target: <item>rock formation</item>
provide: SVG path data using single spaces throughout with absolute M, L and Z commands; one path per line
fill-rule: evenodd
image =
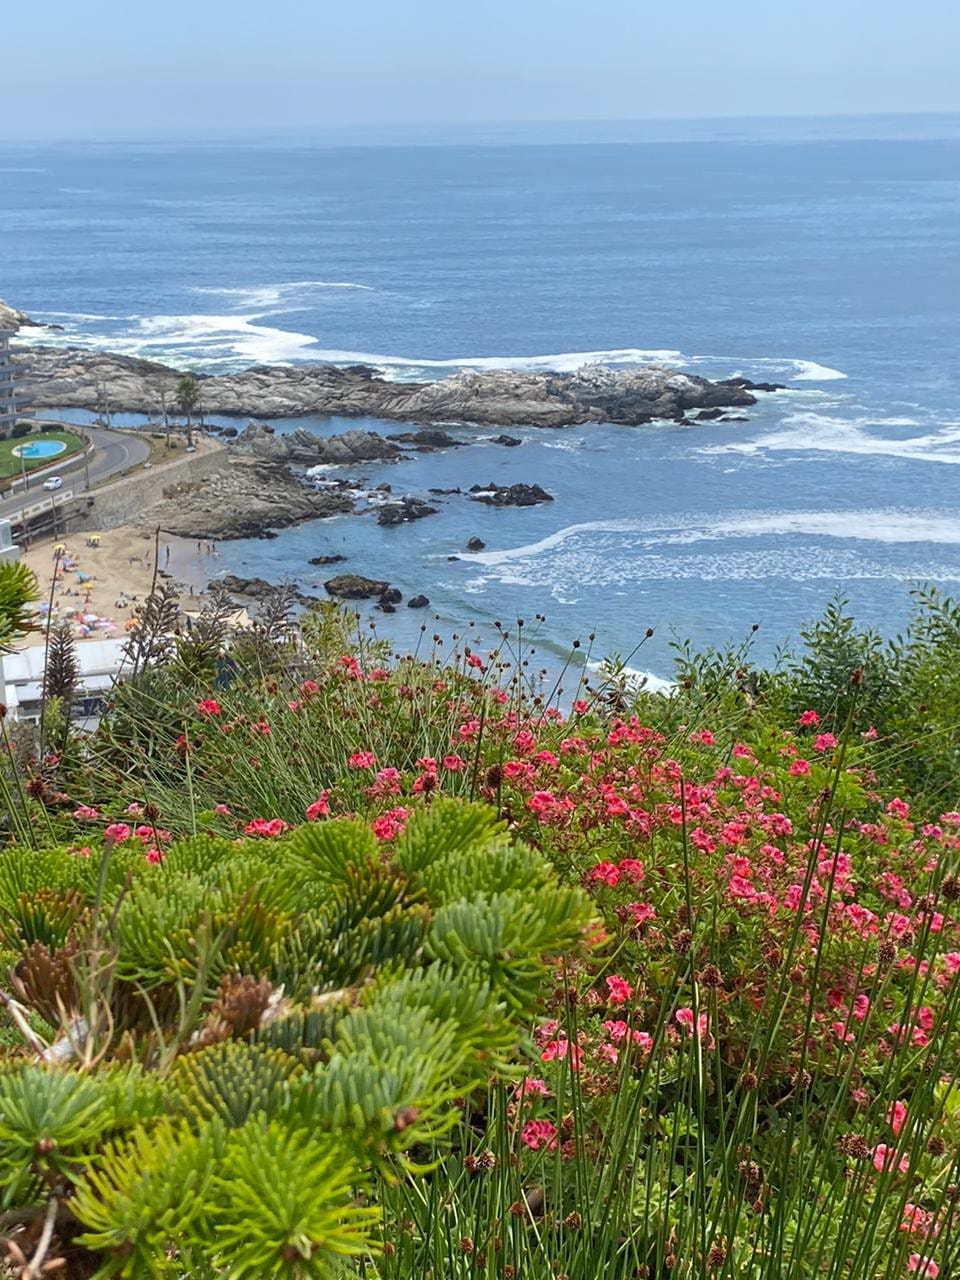
M 593 364 L 569 373 L 510 371 L 462 372 L 428 383 L 391 382 L 364 366 L 342 367 L 318 363 L 293 366 L 259 366 L 236 374 L 197 375 L 205 413 L 276 418 L 314 414 L 365 416 L 424 423 L 457 422 L 495 426 L 526 425 L 555 428 L 598 420 L 634 426 L 658 419 L 679 419 L 689 410 L 754 405 L 753 384 L 742 378 L 716 382 L 660 366 L 612 369 Z M 174 404 L 179 370 L 139 358 L 72 348 L 25 346 L 17 354 L 25 397 L 38 408 L 65 407 L 96 409 L 98 401 L 97 383 L 104 385 L 113 410 L 158 414 L 162 397 Z

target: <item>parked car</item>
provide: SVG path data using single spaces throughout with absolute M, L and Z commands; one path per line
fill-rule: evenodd
M 49 476 L 43 483 L 43 489 L 47 491 L 59 490 L 63 484 L 62 476 Z

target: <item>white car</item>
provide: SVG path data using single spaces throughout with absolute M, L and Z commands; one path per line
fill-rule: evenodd
M 59 490 L 63 485 L 63 479 L 59 476 L 49 476 L 43 483 L 43 490 L 50 491 Z

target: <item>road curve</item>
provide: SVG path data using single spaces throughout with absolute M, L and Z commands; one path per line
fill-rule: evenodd
M 90 488 L 97 485 L 117 474 L 144 463 L 150 457 L 151 447 L 148 439 L 133 432 L 121 432 L 84 425 L 83 430 L 90 436 L 95 448 L 89 459 L 88 467 Z M 13 497 L 0 501 L 0 518 L 13 520 L 23 508 L 37 502 L 41 496 L 50 496 L 42 488 L 42 479 L 38 477 L 27 490 L 21 490 Z M 81 466 L 64 473 L 64 489 L 70 489 L 76 495 L 86 491 L 87 487 L 85 471 Z

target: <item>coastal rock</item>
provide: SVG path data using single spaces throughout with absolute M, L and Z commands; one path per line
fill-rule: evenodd
M 439 428 L 433 428 L 416 431 L 394 434 L 389 437 L 390 441 L 401 443 L 413 448 L 418 452 L 429 452 L 456 447 L 464 447 L 467 442 L 458 440 Z
M 657 419 L 673 419 L 693 409 L 745 406 L 755 404 L 754 385 L 742 377 L 717 382 L 657 365 L 633 368 L 587 365 L 573 372 L 491 370 L 458 373 L 427 383 L 391 382 L 364 366 L 344 367 L 318 363 L 289 366 L 258 366 L 235 374 L 197 375 L 205 413 L 266 418 L 327 414 L 350 417 L 372 416 L 398 421 L 430 423 L 451 422 L 503 427 L 513 425 L 557 427 L 600 421 L 636 426 Z M 105 388 L 113 410 L 156 414 L 163 395 L 173 404 L 180 371 L 153 361 L 105 352 L 28 345 L 16 352 L 25 398 L 38 408 L 57 407 L 97 409 L 99 383 Z M 250 449 L 269 450 L 256 456 L 306 462 L 370 460 L 400 455 L 396 444 L 377 436 L 371 452 L 357 453 L 348 436 L 368 437 L 377 433 L 359 432 L 326 439 L 296 432 L 267 446 L 261 422 L 250 436 Z M 756 389 L 771 390 L 775 384 L 756 384 Z
M 341 574 L 325 582 L 324 586 L 328 594 L 345 599 L 365 599 L 380 596 L 389 589 L 389 583 L 381 580 L 374 580 L 355 574 Z
M 430 515 L 436 514 L 438 509 L 415 497 L 404 497 L 398 501 L 386 504 L 379 509 L 377 517 L 377 523 L 382 526 L 394 526 L 418 520 Z
M 425 595 L 419 594 L 410 598 L 408 602 L 408 607 L 412 609 L 417 609 L 427 607 L 429 606 L 429 599 Z
M 316 492 L 299 483 L 285 468 L 235 462 L 196 484 L 180 486 L 143 512 L 138 523 L 141 528 L 151 530 L 159 526 L 171 534 L 198 539 L 221 540 L 265 536 L 269 531 L 288 527 L 307 520 L 322 518 L 351 511 L 354 504 L 351 495 L 335 492 Z
M 755 382 L 740 375 L 717 382 L 717 386 L 723 388 L 727 387 L 750 392 L 758 392 L 770 393 L 789 389 L 783 384 L 764 382 Z
M 466 543 L 466 549 L 471 552 L 478 552 L 483 550 L 486 545 L 483 540 L 476 536 L 471 536 Z
M 2 299 L 0 299 L 0 329 L 15 330 L 21 327 L 31 327 L 53 329 L 62 329 L 61 325 L 48 325 L 33 319 L 24 312 L 9 305 Z
M 402 602 L 402 594 L 399 589 L 393 587 L 389 587 L 381 593 L 380 601 L 381 605 L 395 605 Z
M 553 497 L 537 484 L 530 485 L 522 483 L 506 486 L 490 483 L 484 486 L 480 485 L 471 486 L 469 492 L 471 500 L 495 506 L 511 506 L 526 507 L 545 502 L 553 501 Z
M 327 437 L 318 436 L 303 429 L 285 435 L 277 433 L 265 423 L 251 422 L 237 438 L 236 447 L 268 461 L 306 465 L 345 465 L 375 461 L 396 461 L 401 455 L 399 450 L 376 432 L 353 430 Z
M 519 438 L 513 437 L 507 434 L 501 434 L 492 438 L 492 443 L 508 447 L 515 447 L 520 446 L 523 442 Z
M 315 566 L 327 566 L 345 561 L 347 557 L 341 554 L 333 554 L 331 555 L 321 555 L 311 558 L 308 563 Z
M 208 585 L 208 591 L 215 586 L 220 586 L 232 595 L 237 595 L 260 601 L 268 598 L 280 588 L 261 577 L 245 578 L 230 574 L 226 574 L 222 577 L 211 581 Z M 319 597 L 297 591 L 295 595 L 298 603 L 306 605 L 317 602 Z

